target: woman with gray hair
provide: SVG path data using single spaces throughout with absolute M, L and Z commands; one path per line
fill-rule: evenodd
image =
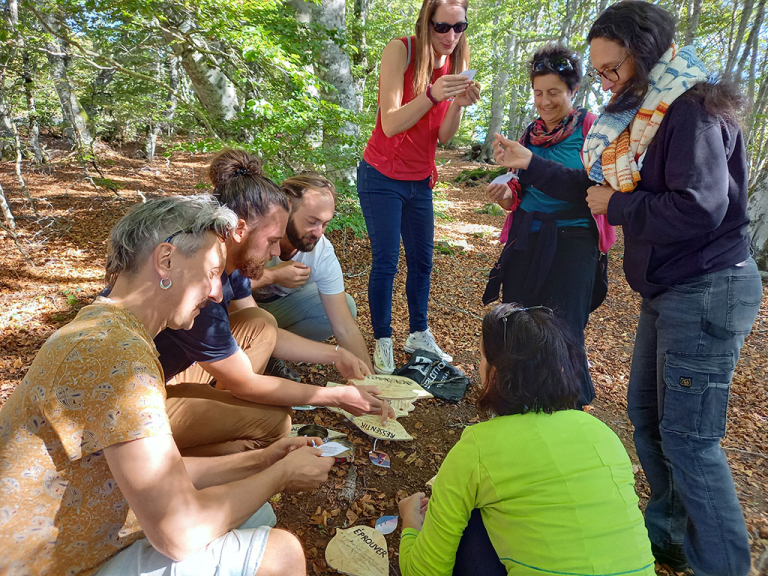
M 226 573 L 251 575 L 257 572 L 304 574 L 305 561 L 299 540 L 287 532 L 271 529 L 276 520 L 267 500 L 280 491 L 313 489 L 326 480 L 333 458 L 321 458 L 310 438 L 281 439 L 267 449 L 214 458 L 184 458 L 175 444 L 166 410 L 164 377 L 152 339 L 162 328 L 187 329 L 208 301 L 222 300 L 221 271 L 225 263 L 223 238 L 236 226 L 236 215 L 209 195 L 155 199 L 131 211 L 114 227 L 108 242 L 107 276 L 112 291 L 81 310 L 75 319 L 46 340 L 28 373 L 0 411 L 0 461 L 9 464 L 0 469 L 0 483 L 15 486 L 3 501 L 14 513 L 0 527 L 0 568 L 11 566 L 23 573 L 65 573 L 75 567 L 79 574 L 105 576 L 172 572 L 179 575 Z

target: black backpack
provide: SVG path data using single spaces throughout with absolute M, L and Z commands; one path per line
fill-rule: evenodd
M 419 384 L 437 398 L 457 403 L 463 396 L 469 383 L 469 378 L 459 369 L 445 361 L 435 354 L 424 350 L 416 350 L 404 366 L 394 373 L 398 375 L 408 377 Z

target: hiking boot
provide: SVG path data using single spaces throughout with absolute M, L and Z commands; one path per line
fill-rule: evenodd
M 393 345 L 392 338 L 382 338 L 375 340 L 375 348 L 373 357 L 374 361 L 374 369 L 377 374 L 392 374 L 395 370 L 395 366 L 393 356 Z
M 409 353 L 413 353 L 417 350 L 424 350 L 436 354 L 443 360 L 450 363 L 454 358 L 445 352 L 437 345 L 429 328 L 425 329 L 427 330 L 410 333 L 404 345 L 404 350 Z
M 282 359 L 270 358 L 265 369 L 264 375 L 273 376 L 290 380 L 297 382 L 301 382 L 301 378 L 297 372 L 287 366 Z

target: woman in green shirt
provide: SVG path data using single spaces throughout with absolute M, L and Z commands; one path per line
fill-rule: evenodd
M 483 321 L 480 372 L 483 389 L 478 405 L 497 417 L 467 428 L 440 467 L 429 502 L 420 492 L 399 502 L 403 525 L 400 547 L 400 567 L 403 576 L 435 576 L 455 574 L 525 574 L 612 575 L 654 575 L 654 563 L 636 494 L 630 460 L 618 437 L 604 424 L 587 413 L 573 409 L 579 394 L 578 370 L 584 353 L 550 309 L 540 306 L 525 308 L 506 303 L 489 312 Z

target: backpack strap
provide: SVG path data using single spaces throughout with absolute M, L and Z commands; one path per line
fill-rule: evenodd
M 406 69 L 408 68 L 411 62 L 412 56 L 412 43 L 411 36 L 407 36 L 407 56 Z

